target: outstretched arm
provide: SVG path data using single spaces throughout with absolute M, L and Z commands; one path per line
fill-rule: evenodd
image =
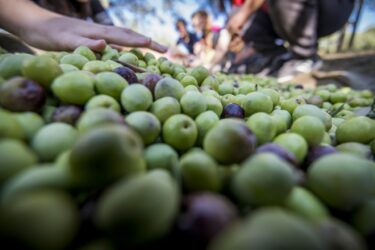
M 10 1 L 4 0 L 0 0 L 0 27 L 18 36 L 27 43 L 35 47 L 46 50 L 72 50 L 81 45 L 85 45 L 95 51 L 100 51 L 104 49 L 107 43 L 115 46 L 142 47 L 148 48 L 160 52 L 165 52 L 167 48 L 153 41 L 148 37 L 144 36 L 129 29 L 102 25 L 64 16 L 51 12 L 40 7 L 28 0 L 14 0 Z
M 264 2 L 264 0 L 246 0 L 243 6 L 235 13 L 230 17 L 227 25 L 227 29 L 233 34 L 238 34 L 250 15 L 260 8 Z

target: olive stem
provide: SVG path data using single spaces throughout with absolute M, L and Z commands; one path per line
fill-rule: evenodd
M 338 113 L 344 109 L 344 105 L 350 103 L 351 100 L 352 102 L 352 98 L 349 99 L 341 105 L 340 106 L 337 110 L 333 112 L 334 111 L 327 112 L 333 117 L 335 117 Z
M 122 65 L 131 69 L 136 72 L 141 73 L 147 72 L 146 71 L 146 70 L 142 68 L 138 67 L 128 63 L 119 61 L 120 60 L 113 60 L 116 62 Z
M 375 99 L 374 97 L 373 102 L 371 105 L 370 110 L 366 116 L 372 119 L 375 119 Z

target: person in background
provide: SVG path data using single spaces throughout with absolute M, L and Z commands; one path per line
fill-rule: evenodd
M 192 14 L 192 23 L 195 30 L 198 36 L 199 40 L 194 47 L 194 54 L 197 55 L 193 65 L 204 65 L 212 71 L 216 71 L 220 69 L 220 63 L 224 57 L 227 51 L 230 40 L 230 36 L 226 29 L 222 29 L 219 27 L 212 26 L 210 18 L 208 14 L 205 10 L 198 10 Z
M 166 52 L 167 48 L 155 42 L 150 38 L 128 29 L 88 22 L 74 18 L 63 16 L 40 7 L 31 1 L 27 0 L 14 0 L 10 1 L 4 0 L 0 0 L 0 27 L 9 32 L 17 36 L 30 45 L 43 50 L 62 51 L 71 51 L 80 45 L 84 45 L 95 51 L 101 52 L 108 44 L 117 48 L 125 46 L 130 47 L 140 47 L 149 48 L 162 53 Z
M 185 20 L 181 18 L 179 18 L 176 22 L 176 28 L 179 34 L 179 37 L 176 44 L 179 47 L 181 47 L 182 52 L 186 52 L 183 54 L 194 54 L 194 46 L 195 44 L 198 40 L 197 36 L 193 33 L 188 31 L 187 26 L 187 24 Z
M 245 43 L 253 48 L 253 52 L 248 55 L 246 59 L 252 73 L 260 73 L 264 75 L 270 75 L 277 76 L 280 81 L 290 81 L 296 74 L 303 73 L 309 73 L 318 68 L 322 65 L 317 54 L 318 42 L 318 38 L 334 33 L 344 26 L 351 14 L 354 4 L 354 0 L 252 0 L 245 0 L 243 4 L 236 13 L 229 18 L 227 27 L 231 34 L 236 35 L 240 34 Z M 250 26 L 244 31 L 242 30 L 250 18 Z M 288 46 L 283 46 L 286 42 Z
M 209 14 L 204 10 L 198 10 L 192 14 L 192 24 L 195 30 L 200 41 L 206 42 L 210 47 L 214 48 L 217 42 L 220 35 L 220 32 L 221 28 L 212 26 Z

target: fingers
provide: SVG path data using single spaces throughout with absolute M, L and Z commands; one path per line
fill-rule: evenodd
M 91 49 L 92 50 L 96 52 L 101 52 L 105 49 L 106 45 L 106 41 L 104 40 L 97 40 L 85 38 L 82 38 L 81 42 L 82 41 L 80 45 L 84 45 Z
M 94 39 L 102 39 L 106 40 L 109 44 L 116 44 L 121 46 L 136 47 L 148 47 L 151 43 L 151 39 L 135 32 L 130 30 L 116 27 L 93 24 L 89 24 L 91 25 L 85 30 L 81 30 L 80 33 L 82 35 Z
M 234 35 L 240 32 L 241 28 L 241 25 L 237 24 L 239 23 L 235 21 L 237 20 L 230 19 L 226 27 L 230 34 Z
M 105 49 L 106 45 L 106 41 L 102 39 L 92 39 L 77 35 L 73 35 L 71 36 L 66 36 L 66 39 L 63 41 L 61 41 L 65 44 L 61 47 L 63 47 L 67 50 L 71 50 L 71 51 L 78 47 L 82 45 L 86 46 L 92 50 L 96 52 L 101 52 Z
M 98 25 L 92 25 L 89 30 L 82 30 L 83 35 L 88 37 L 92 39 L 104 39 L 108 43 L 126 47 L 140 47 L 149 48 L 156 51 L 163 53 L 167 52 L 167 47 L 155 42 L 150 38 L 128 29 L 110 26 Z
M 128 29 L 124 29 L 113 27 L 114 33 L 115 33 L 122 37 L 119 37 L 119 41 L 124 42 L 125 42 L 124 46 L 125 46 L 132 47 L 130 46 L 137 47 L 150 47 L 152 42 L 151 38 L 145 36 L 133 31 Z
M 123 50 L 123 46 L 121 46 L 114 44 L 109 44 L 111 48 L 112 48 L 120 52 Z
M 160 44 L 154 41 L 152 41 L 150 46 L 149 48 L 153 50 L 157 51 L 161 53 L 163 53 L 167 52 L 168 48 L 167 47 Z
M 156 42 L 152 41 L 151 40 L 151 44 L 148 46 L 132 46 L 135 47 L 140 47 L 149 48 L 155 51 L 157 51 L 161 53 L 163 53 L 167 52 L 168 48 Z M 124 45 L 110 44 L 111 47 L 119 51 L 123 50 L 124 47 L 132 47 L 130 46 Z
M 106 44 L 105 40 L 100 40 L 92 39 L 77 35 L 73 34 L 65 34 L 59 38 L 53 37 L 51 38 L 49 43 L 47 44 L 53 44 L 53 47 L 47 48 L 45 48 L 46 46 L 43 47 L 48 50 L 65 51 L 72 51 L 78 47 L 82 45 L 86 46 L 92 50 L 96 52 L 100 52 L 104 50 L 106 46 Z M 44 46 L 38 46 L 41 48 Z
M 241 29 L 239 28 L 241 27 L 235 26 L 228 26 L 227 28 L 228 30 L 231 35 L 235 35 L 239 34 Z

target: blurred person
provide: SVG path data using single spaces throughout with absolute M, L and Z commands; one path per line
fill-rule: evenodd
M 62 51 L 71 51 L 80 45 L 84 45 L 95 51 L 101 52 L 107 44 L 119 48 L 124 46 L 129 47 L 142 47 L 151 49 L 162 53 L 166 52 L 167 48 L 155 42 L 150 38 L 129 29 L 110 26 L 89 22 L 61 15 L 42 8 L 31 1 L 27 0 L 11 0 L 13 1 L 0 0 L 0 27 L 9 32 L 17 36 L 28 44 L 37 48 L 45 50 Z
M 179 34 L 179 37 L 176 43 L 176 44 L 179 48 L 182 54 L 186 54 L 186 55 L 190 54 L 194 54 L 194 46 L 195 44 L 198 40 L 197 36 L 193 33 L 188 31 L 187 26 L 187 24 L 185 20 L 181 18 L 179 18 L 176 22 L 176 28 Z
M 192 24 L 198 36 L 199 40 L 194 47 L 194 54 L 197 55 L 193 65 L 199 65 L 201 64 L 207 67 L 212 71 L 220 70 L 220 65 L 227 51 L 230 40 L 230 36 L 226 29 L 222 29 L 219 27 L 213 26 L 211 22 L 210 17 L 205 10 L 198 10 L 192 14 Z
M 228 20 L 227 27 L 231 34 L 240 35 L 246 44 L 251 47 L 252 51 L 243 58 L 249 66 L 248 71 L 252 72 L 277 76 L 280 81 L 287 81 L 292 79 L 296 74 L 303 73 L 309 73 L 323 65 L 317 54 L 318 44 L 318 38 L 334 33 L 343 27 L 349 18 L 354 6 L 354 0 L 249 0 L 245 0 L 242 6 Z M 250 24 L 243 30 L 246 23 Z M 288 43 L 287 49 L 283 44 Z

